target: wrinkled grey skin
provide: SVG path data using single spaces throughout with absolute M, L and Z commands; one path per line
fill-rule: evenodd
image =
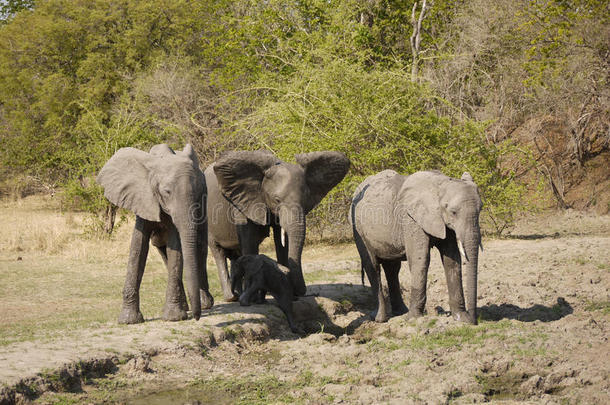
M 241 306 L 249 306 L 254 295 L 262 294 L 263 298 L 268 291 L 274 297 L 280 308 L 284 313 L 290 327 L 293 332 L 297 333 L 298 329 L 294 322 L 292 302 L 294 297 L 292 285 L 287 276 L 288 269 L 267 256 L 262 255 L 248 255 L 242 256 L 233 262 L 231 269 L 231 286 L 232 290 L 235 294 L 239 294 L 239 301 Z
M 139 323 L 144 321 L 139 305 L 139 290 L 146 262 L 150 241 L 159 251 L 168 269 L 168 282 L 162 319 L 170 321 L 186 320 L 188 307 L 182 277 L 183 267 L 186 273 L 187 287 L 193 317 L 198 320 L 201 315 L 201 308 L 207 309 L 213 305 L 213 297 L 209 294 L 206 268 L 207 248 L 207 223 L 205 213 L 206 184 L 194 151 L 188 143 L 182 151 L 175 152 L 165 144 L 153 146 L 149 153 L 133 148 L 120 148 L 104 166 L 97 177 L 97 182 L 104 187 L 104 194 L 112 203 L 136 213 L 136 221 L 132 238 L 126 278 L 123 293 L 123 306 L 117 322 L 126 324 Z
M 363 269 L 367 274 L 378 303 L 377 311 L 372 315 L 378 323 L 388 320 L 380 277 L 380 264 L 384 269 L 388 285 L 392 313 L 396 315 L 409 312 L 409 317 L 421 316 L 425 308 L 427 274 L 430 258 L 430 248 L 437 247 L 441 255 L 448 285 L 450 310 L 456 319 L 473 324 L 477 322 L 476 308 L 478 252 L 481 241 L 479 215 L 482 205 L 477 186 L 467 172 L 459 179 L 454 179 L 435 171 L 425 171 L 403 176 L 391 170 L 386 170 L 368 178 L 357 188 L 353 197 L 350 215 L 355 241 L 360 255 Z M 401 296 L 398 275 L 403 260 L 408 260 L 411 274 L 411 286 L 410 309 L 405 306 Z M 464 258 L 468 295 L 468 309 L 466 312 L 462 282 L 462 259 L 460 250 Z
M 289 276 L 295 295 L 302 296 L 307 292 L 301 268 L 301 258 L 306 229 L 306 214 L 314 208 L 330 190 L 343 179 L 349 168 L 349 161 L 343 153 L 330 151 L 305 153 L 296 156 L 296 164 L 283 162 L 268 151 L 240 151 L 228 153 L 204 171 L 208 188 L 209 245 L 216 262 L 225 301 L 237 300 L 231 289 L 227 269 L 227 257 L 232 261 L 242 255 L 258 254 L 259 245 L 269 234 L 272 227 L 278 263 L 290 268 Z M 286 234 L 282 239 L 282 229 Z

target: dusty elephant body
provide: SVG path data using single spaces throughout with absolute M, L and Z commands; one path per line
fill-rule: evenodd
M 139 290 L 146 262 L 150 241 L 159 251 L 168 270 L 168 282 L 162 319 L 173 321 L 186 319 L 188 306 L 182 278 L 183 268 L 186 273 L 187 287 L 193 318 L 200 319 L 202 305 L 206 309 L 213 305 L 213 299 L 208 290 L 206 266 L 207 250 L 207 225 L 205 207 L 206 189 L 204 177 L 194 151 L 189 144 L 181 151 L 175 152 L 165 144 L 154 146 L 149 153 L 133 148 L 120 148 L 100 171 L 96 181 L 104 187 L 106 196 L 112 203 L 136 213 L 136 221 L 132 238 L 126 278 L 123 293 L 123 305 L 118 321 L 127 324 L 143 322 L 144 318 L 139 307 Z
M 231 289 L 227 268 L 227 258 L 233 260 L 242 255 L 257 255 L 260 243 L 269 235 L 272 228 L 278 262 L 290 269 L 289 276 L 295 295 L 302 296 L 307 292 L 301 268 L 301 256 L 305 239 L 307 213 L 317 206 L 324 196 L 343 179 L 349 168 L 349 161 L 343 153 L 330 151 L 305 153 L 296 156 L 296 164 L 283 162 L 269 152 L 261 151 L 240 151 L 229 153 L 205 170 L 208 191 L 209 245 L 216 262 L 225 300 L 232 301 L 236 299 Z
M 410 317 L 421 316 L 425 308 L 427 275 L 431 248 L 437 247 L 441 255 L 448 285 L 450 309 L 456 319 L 475 324 L 477 320 L 476 308 L 478 252 L 481 241 L 479 215 L 482 205 L 477 186 L 467 172 L 459 179 L 454 179 L 435 171 L 418 172 L 408 176 L 402 176 L 390 169 L 367 178 L 355 191 L 350 212 L 350 219 L 355 240 L 364 270 L 367 274 L 378 303 L 375 320 L 382 323 L 388 319 L 380 276 L 380 264 L 384 269 L 388 285 L 392 313 L 396 315 L 408 312 Z M 411 273 L 410 310 L 406 307 L 402 299 L 398 275 L 403 260 L 408 260 Z M 462 282 L 462 254 L 465 262 L 468 298 L 468 311 L 465 306 Z
M 231 268 L 231 288 L 234 293 L 239 295 L 239 301 L 241 306 L 249 306 L 253 298 L 261 292 L 263 297 L 269 292 L 273 296 L 281 310 L 284 312 L 291 330 L 295 333 L 299 331 L 294 321 L 293 308 L 292 302 L 294 298 L 293 288 L 288 276 L 288 269 L 267 256 L 262 255 L 247 255 L 239 257 L 233 264 Z

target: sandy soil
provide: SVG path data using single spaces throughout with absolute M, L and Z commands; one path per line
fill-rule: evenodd
M 61 339 L 17 343 L 0 348 L 0 379 L 4 384 L 0 396 L 0 402 L 77 403 L 121 402 L 128 403 L 269 403 L 467 403 L 486 402 L 552 404 L 610 404 L 610 216 L 592 217 L 575 212 L 524 219 L 508 239 L 484 240 L 485 251 L 480 259 L 479 286 L 480 325 L 474 326 L 459 324 L 446 313 L 448 309 L 446 286 L 438 255 L 434 252 L 429 274 L 427 315 L 415 321 L 396 316 L 383 325 L 370 322 L 367 315 L 373 304 L 369 289 L 360 285 L 359 259 L 351 245 L 321 249 L 304 267 L 309 291 L 319 296 L 300 299 L 295 305 L 296 318 L 307 334 L 291 334 L 279 309 L 272 304 L 241 307 L 235 303 L 220 303 L 198 321 L 172 323 L 149 319 L 144 324 L 127 326 L 108 324 L 94 329 L 67 331 Z M 406 263 L 401 274 L 405 299 L 410 278 Z

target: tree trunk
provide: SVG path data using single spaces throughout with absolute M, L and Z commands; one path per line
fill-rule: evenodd
M 427 0 L 423 0 L 418 19 L 416 17 L 416 13 L 418 2 L 416 1 L 413 6 L 411 16 L 411 21 L 413 28 L 413 32 L 410 38 L 410 41 L 412 53 L 411 80 L 416 81 L 417 80 L 420 49 L 421 35 L 421 28 L 422 22 L 428 9 Z

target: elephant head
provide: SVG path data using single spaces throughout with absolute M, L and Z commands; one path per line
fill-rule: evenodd
M 247 268 L 250 277 L 262 270 L 263 261 L 260 255 L 246 255 L 240 257 L 234 261 L 231 267 L 231 289 L 233 293 L 239 296 L 244 290 L 244 284 L 247 280 L 245 278 Z
M 466 272 L 467 300 L 467 309 L 470 323 L 477 323 L 477 291 L 478 252 L 481 245 L 481 236 L 479 224 L 479 214 L 482 207 L 482 203 L 478 189 L 469 173 L 464 173 L 461 179 L 454 179 L 446 176 L 439 172 L 425 171 L 408 176 L 403 185 L 400 197 L 409 216 L 415 220 L 428 235 L 444 240 L 447 236 L 447 228 L 455 232 L 457 246 L 463 259 Z
M 343 153 L 330 151 L 305 153 L 296 156 L 297 164 L 283 162 L 267 151 L 239 151 L 229 153 L 214 164 L 214 170 L 223 194 L 248 220 L 260 225 L 269 225 L 272 218 L 277 220 L 288 240 L 288 267 L 290 271 L 290 278 L 296 295 L 302 296 L 307 292 L 301 268 L 301 257 L 306 231 L 306 214 L 314 208 L 330 190 L 343 179 L 349 168 L 349 161 Z
M 191 145 L 187 144 L 183 151 L 175 152 L 166 145 L 155 145 L 149 153 L 130 147 L 119 149 L 104 166 L 97 177 L 98 183 L 104 187 L 104 194 L 109 201 L 118 206 L 134 212 L 138 216 L 148 221 L 161 222 L 164 215 L 169 216 L 179 235 L 183 257 L 183 265 L 187 283 L 187 289 L 194 318 L 199 319 L 201 312 L 200 287 L 205 284 L 198 269 L 199 252 L 197 248 L 199 229 L 205 222 L 205 205 L 206 189 L 204 176 L 200 169 L 196 155 Z

